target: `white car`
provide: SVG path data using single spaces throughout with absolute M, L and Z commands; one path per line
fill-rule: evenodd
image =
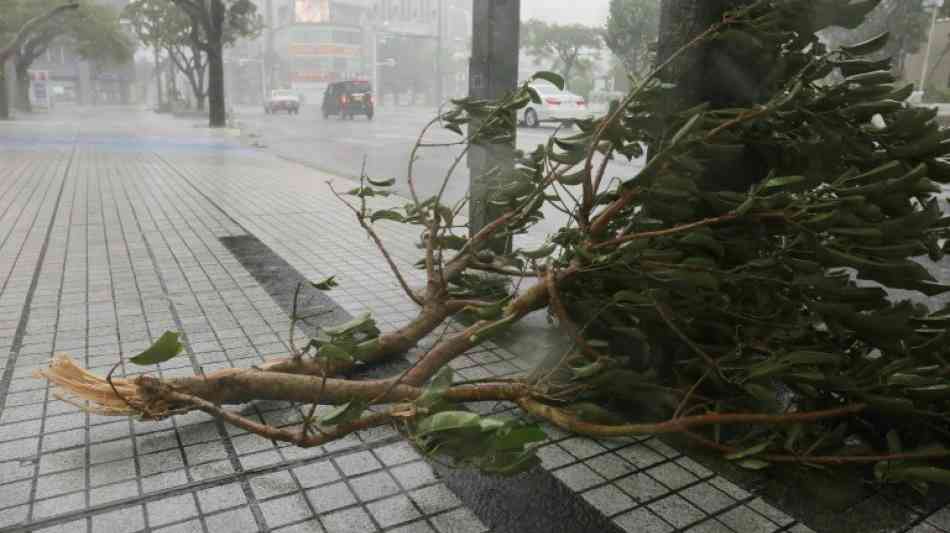
M 301 100 L 298 94 L 289 90 L 273 90 L 269 98 L 265 103 L 264 107 L 267 114 L 274 114 L 280 111 L 285 111 L 289 114 L 298 114 L 301 106 Z
M 529 86 L 536 93 L 541 103 L 532 102 L 524 109 L 522 117 L 523 122 L 526 126 L 534 128 L 545 122 L 562 122 L 590 118 L 594 115 L 584 98 L 568 91 L 563 91 L 550 84 L 537 83 Z

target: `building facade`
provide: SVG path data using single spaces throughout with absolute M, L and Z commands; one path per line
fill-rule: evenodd
M 258 60 L 264 88 L 289 88 L 301 93 L 310 102 L 319 101 L 328 83 L 352 79 L 367 79 L 375 82 L 377 94 L 401 94 L 422 95 L 431 101 L 438 85 L 438 72 L 442 74 L 443 96 L 457 96 L 467 90 L 467 66 L 471 37 L 471 0 L 255 0 L 266 24 Z
M 136 102 L 138 94 L 134 89 L 137 77 L 134 61 L 119 65 L 87 60 L 77 54 L 74 45 L 67 36 L 54 41 L 44 54 L 31 65 L 31 71 L 44 76 L 48 79 L 46 90 L 52 103 L 74 103 L 85 105 L 130 104 Z M 108 5 L 120 11 L 130 0 L 96 0 L 99 5 Z

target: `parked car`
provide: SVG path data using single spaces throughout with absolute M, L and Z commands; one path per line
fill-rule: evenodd
M 338 115 L 343 119 L 352 118 L 357 115 L 365 115 L 369 120 L 373 119 L 375 112 L 375 105 L 370 82 L 362 80 L 331 83 L 326 89 L 322 106 L 322 111 L 324 118 L 334 115 Z
M 626 96 L 624 92 L 614 91 L 595 90 L 589 95 L 588 102 L 588 106 L 592 112 L 598 115 L 603 115 L 610 111 L 612 103 L 619 103 Z
M 589 118 L 593 115 L 584 98 L 568 91 L 559 89 L 554 85 L 542 83 L 530 84 L 530 89 L 536 93 L 541 103 L 532 102 L 523 110 L 522 121 L 526 126 L 534 128 L 545 122 L 562 122 Z
M 299 95 L 289 90 L 273 90 L 264 105 L 266 114 L 274 114 L 280 111 L 285 111 L 289 114 L 299 114 L 301 103 L 301 99 Z

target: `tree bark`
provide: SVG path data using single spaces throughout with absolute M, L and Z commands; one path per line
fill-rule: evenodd
M 0 120 L 9 120 L 10 118 L 9 97 L 6 76 L 5 75 L 5 65 L 3 61 L 0 61 Z
M 208 62 L 209 80 L 208 93 L 209 115 L 209 125 L 213 128 L 226 127 L 226 121 L 225 90 L 224 79 L 224 70 L 222 48 L 218 39 L 217 43 L 212 42 L 211 48 L 208 52 Z
M 154 51 L 155 69 L 154 74 L 155 76 L 157 96 L 157 105 L 160 112 L 163 105 L 163 92 L 161 76 L 160 53 L 159 48 L 155 47 Z
M 30 89 L 31 83 L 30 81 L 28 65 L 23 64 L 18 62 L 15 69 L 16 75 L 16 108 L 21 111 L 26 112 L 32 112 L 32 107 L 30 99 Z
M 225 127 L 227 120 L 226 111 L 223 54 L 223 29 L 225 13 L 225 7 L 222 0 L 210 0 L 209 27 L 207 33 L 208 45 L 207 54 L 209 78 L 208 96 L 209 102 L 209 125 L 213 128 Z

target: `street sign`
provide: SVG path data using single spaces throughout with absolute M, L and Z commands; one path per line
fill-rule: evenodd
M 29 72 L 31 84 L 31 98 L 32 104 L 40 107 L 51 108 L 50 94 L 48 89 L 49 71 L 31 71 Z

